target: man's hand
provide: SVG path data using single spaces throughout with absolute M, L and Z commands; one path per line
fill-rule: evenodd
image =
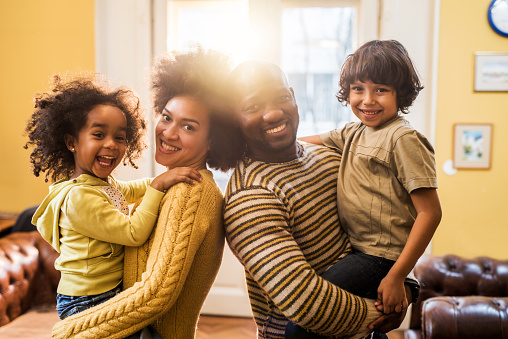
M 407 312 L 405 308 L 402 312 L 393 312 L 389 314 L 385 314 L 380 317 L 373 322 L 368 326 L 369 330 L 376 330 L 377 332 L 386 333 L 394 329 L 398 328 L 404 319 Z

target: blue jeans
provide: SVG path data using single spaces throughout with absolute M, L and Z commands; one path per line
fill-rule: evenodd
M 57 311 L 60 319 L 65 319 L 65 318 L 91 308 L 104 302 L 121 292 L 121 287 L 117 287 L 109 291 L 97 295 L 71 296 L 57 294 Z M 152 326 L 148 326 L 139 331 L 128 336 L 126 339 L 162 339 L 156 330 Z
M 389 271 L 395 262 L 384 258 L 368 255 L 353 249 L 353 252 L 332 266 L 320 276 L 324 279 L 351 293 L 364 298 L 377 299 L 377 289 L 381 281 Z M 285 335 L 285 339 L 315 339 L 328 338 L 311 332 L 291 322 L 286 326 Z M 373 338 L 388 338 L 385 334 L 374 332 Z
M 57 304 L 56 308 L 60 319 L 64 319 L 69 316 L 73 315 L 100 304 L 113 297 L 117 294 L 121 292 L 121 287 L 117 287 L 101 294 L 94 295 L 74 296 L 70 296 L 59 294 L 57 294 Z

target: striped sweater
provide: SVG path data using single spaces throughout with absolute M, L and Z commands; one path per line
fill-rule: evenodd
M 289 319 L 312 331 L 325 335 L 337 337 L 346 337 L 365 329 L 368 324 L 380 315 L 374 308 L 373 303 L 344 291 L 318 276 L 352 250 L 346 235 L 339 224 L 336 203 L 336 184 L 341 155 L 321 146 L 302 144 L 300 156 L 296 160 L 284 163 L 266 163 L 244 158 L 237 166 L 229 182 L 225 200 L 225 217 L 226 236 L 230 247 L 245 268 L 250 300 L 258 330 L 258 338 L 284 338 L 284 330 Z

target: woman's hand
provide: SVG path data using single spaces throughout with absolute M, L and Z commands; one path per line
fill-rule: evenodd
M 197 182 L 201 182 L 202 180 L 201 174 L 195 169 L 190 167 L 177 167 L 169 170 L 161 174 L 155 178 L 152 182 L 150 186 L 155 189 L 163 192 L 173 185 L 178 182 L 186 182 L 192 185 Z

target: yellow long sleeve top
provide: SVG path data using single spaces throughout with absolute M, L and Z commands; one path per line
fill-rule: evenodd
M 70 296 L 95 295 L 111 290 L 121 283 L 123 274 L 124 246 L 139 246 L 146 242 L 156 222 L 158 210 L 164 193 L 150 187 L 151 178 L 122 182 L 110 177 L 108 182 L 88 174 L 82 174 L 77 178 L 70 180 L 66 178 L 52 184 L 48 196 L 44 199 L 35 213 L 32 221 L 44 239 L 54 247 L 60 255 L 55 262 L 55 268 L 61 272 L 61 278 L 57 289 L 58 293 Z M 115 199 L 106 192 L 115 187 L 126 205 L 144 199 L 131 217 L 121 212 L 121 207 Z
M 77 314 L 57 323 L 53 329 L 53 338 L 122 338 L 152 324 L 164 339 L 175 338 L 183 339 L 194 338 L 196 326 L 200 310 L 215 278 L 221 262 L 224 240 L 222 217 L 223 195 L 214 181 L 210 171 L 202 170 L 203 181 L 194 185 L 179 183 L 170 188 L 162 200 L 157 224 L 147 242 L 139 248 L 126 247 L 124 270 L 124 285 L 125 291 L 102 304 Z

